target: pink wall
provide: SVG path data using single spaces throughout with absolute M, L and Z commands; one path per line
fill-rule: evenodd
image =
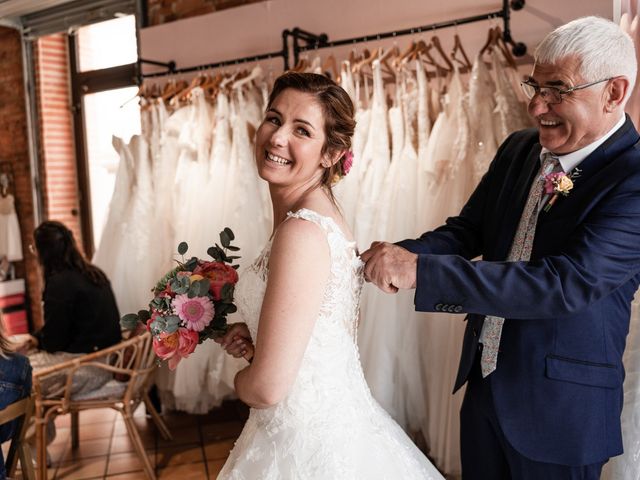
M 316 33 L 325 32 L 334 40 L 417 26 L 499 10 L 503 2 L 497 1 L 460 0 L 438 1 L 412 0 L 271 0 L 143 29 L 140 35 L 142 58 L 158 60 L 176 60 L 178 68 L 280 50 L 282 29 L 297 27 Z M 530 53 L 547 32 L 566 21 L 585 15 L 597 15 L 613 18 L 613 0 L 528 0 L 523 10 L 512 12 L 512 31 L 514 39 L 526 43 Z M 484 43 L 490 22 L 483 22 L 461 26 L 457 29 L 468 55 L 473 56 Z M 437 31 L 446 52 L 450 48 L 454 28 Z M 350 47 L 333 50 L 338 59 L 347 55 Z M 410 43 L 410 38 L 406 36 L 396 39 L 401 49 Z M 274 74 L 282 70 L 282 60 L 272 61 Z M 393 45 L 394 40 L 386 40 L 385 45 Z M 370 48 L 377 43 L 372 42 L 366 45 Z

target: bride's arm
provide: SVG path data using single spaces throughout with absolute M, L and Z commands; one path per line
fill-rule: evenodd
M 251 407 L 266 408 L 276 404 L 286 396 L 296 377 L 319 311 L 330 269 L 330 253 L 325 234 L 317 225 L 301 219 L 291 218 L 280 225 L 273 242 L 269 262 L 269 273 L 265 296 L 262 306 L 254 356 L 251 365 L 238 373 L 235 378 L 235 386 L 238 397 Z

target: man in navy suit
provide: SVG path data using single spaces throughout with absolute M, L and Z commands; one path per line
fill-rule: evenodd
M 392 244 L 377 241 L 362 256 L 366 262 L 365 277 L 388 293 L 401 288 L 416 288 L 415 305 L 417 311 L 468 313 L 462 354 L 455 389 L 468 382 L 461 414 L 461 453 L 464 479 L 597 479 L 608 458 L 623 453 L 620 420 L 623 398 L 623 354 L 630 316 L 630 304 L 640 281 L 640 136 L 623 111 L 636 79 L 636 58 L 632 39 L 611 21 L 588 16 L 571 22 L 550 33 L 537 48 L 533 73 L 522 85 L 530 100 L 528 109 L 538 128 L 514 133 L 501 145 L 491 166 L 459 215 L 446 220 L 446 224 L 415 239 Z

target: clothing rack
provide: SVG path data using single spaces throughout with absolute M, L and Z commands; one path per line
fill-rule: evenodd
M 514 55 L 520 57 L 526 54 L 527 48 L 524 43 L 514 41 L 511 35 L 510 22 L 510 11 L 523 9 L 526 0 L 504 0 L 502 9 L 494 12 L 430 24 L 422 26 L 375 34 L 333 41 L 328 41 L 328 36 L 323 33 L 318 35 L 296 28 L 292 30 L 291 35 L 294 39 L 293 45 L 294 59 L 294 64 L 298 63 L 300 54 L 305 51 L 349 45 L 407 35 L 412 35 L 444 28 L 455 27 L 460 25 L 498 18 L 503 18 L 502 36 L 505 43 L 510 44 Z M 285 70 L 289 68 L 289 64 L 285 62 Z M 300 41 L 305 42 L 302 46 Z
M 502 9 L 489 13 L 405 29 L 333 41 L 329 41 L 326 34 L 313 34 L 297 27 L 291 30 L 285 29 L 282 33 L 282 50 L 261 54 L 177 69 L 175 61 L 163 62 L 148 60 L 139 60 L 138 65 L 144 63 L 167 67 L 166 71 L 143 74 L 139 68 L 138 80 L 141 84 L 144 78 L 150 78 L 201 71 L 252 62 L 282 57 L 285 71 L 291 67 L 289 63 L 290 56 L 289 37 L 293 38 L 294 65 L 298 63 L 300 53 L 310 50 L 348 45 L 414 34 L 476 22 L 499 18 L 503 18 L 503 40 L 512 46 L 514 56 L 524 56 L 528 47 L 523 43 L 514 41 L 511 35 L 510 24 L 510 11 L 523 9 L 526 0 L 504 0 Z

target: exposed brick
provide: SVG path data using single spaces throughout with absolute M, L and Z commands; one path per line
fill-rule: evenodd
M 26 280 L 32 322 L 37 328 L 42 323 L 41 300 L 41 277 L 36 258 L 29 253 L 28 245 L 32 240 L 32 232 L 35 226 L 31 184 L 31 173 L 28 148 L 27 129 L 27 113 L 25 109 L 22 61 L 22 47 L 19 33 L 12 28 L 0 27 L 0 93 L 0 161 L 9 163 L 14 174 L 13 191 L 22 237 L 24 260 L 16 263 L 17 276 Z

